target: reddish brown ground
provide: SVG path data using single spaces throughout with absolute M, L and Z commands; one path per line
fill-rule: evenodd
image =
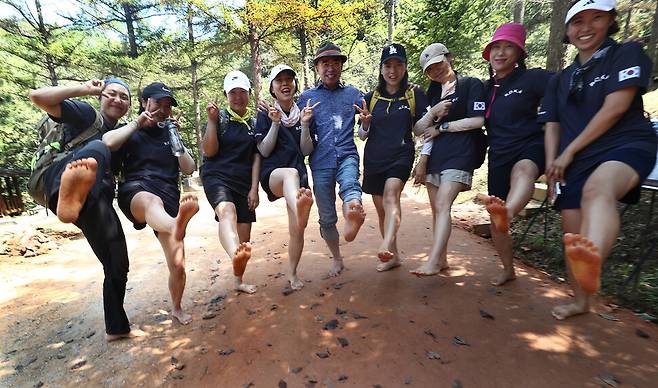
M 154 386 L 271 387 L 292 387 L 315 386 L 396 387 L 597 387 L 620 382 L 625 386 L 650 387 L 658 381 L 658 329 L 625 310 L 612 310 L 601 302 L 594 313 L 558 323 L 550 314 L 551 307 L 568 300 L 568 286 L 552 283 L 546 275 L 520 264 L 517 281 L 496 289 L 488 285 L 499 266 L 491 242 L 455 227 L 449 246 L 450 273 L 440 276 L 419 279 L 407 273 L 423 259 L 431 242 L 431 214 L 423 196 L 404 196 L 399 245 L 406 259 L 402 267 L 387 273 L 376 273 L 376 250 L 380 242 L 374 208 L 366 195 L 367 221 L 355 242 L 342 245 L 348 269 L 338 278 L 325 279 L 330 263 L 324 243 L 319 237 L 316 208 L 312 213 L 299 273 L 308 282 L 302 291 L 284 295 L 288 234 L 283 200 L 270 204 L 264 197 L 252 235 L 254 253 L 244 280 L 258 284 L 261 290 L 252 296 L 231 292 L 231 266 L 218 241 L 210 207 L 202 197 L 200 213 L 192 220 L 187 235 L 187 287 L 183 304 L 195 319 L 188 327 L 173 322 L 168 314 L 167 271 L 160 248 L 150 229 L 138 232 L 125 223 L 131 261 L 126 307 L 132 322 L 147 332 L 149 337 L 109 344 L 105 343 L 101 300 L 102 268 L 83 239 L 68 241 L 49 254 L 32 258 L 0 257 L 0 386 L 120 386 Z M 1 230 L 17 231 L 36 223 L 58 226 L 52 217 L 45 219 L 26 218 Z M 201 319 L 210 310 L 219 309 L 213 319 Z M 334 330 L 322 330 L 334 318 L 338 324 Z M 454 220 L 473 212 L 456 210 Z M 216 304 L 210 301 L 219 295 L 227 297 Z M 328 352 L 329 358 L 319 359 L 317 352 Z M 651 338 L 641 338 L 635 333 L 639 329 Z M 482 318 L 480 309 L 496 318 Z M 341 346 L 338 337 L 347 341 L 347 346 Z

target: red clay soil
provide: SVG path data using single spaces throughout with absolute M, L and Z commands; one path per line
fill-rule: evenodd
M 50 254 L 29 258 L 0 256 L 0 386 L 93 386 L 330 387 L 352 386 L 357 387 L 595 387 L 606 386 L 655 387 L 658 380 L 658 327 L 641 320 L 631 312 L 598 303 L 594 313 L 560 322 L 550 316 L 551 307 L 569 300 L 567 285 L 553 283 L 547 275 L 518 263 L 518 280 L 499 288 L 488 284 L 500 268 L 491 242 L 454 227 L 449 246 L 450 272 L 441 276 L 418 278 L 407 273 L 424 259 L 431 243 L 431 213 L 423 197 L 403 196 L 403 219 L 398 243 L 406 259 L 401 267 L 386 273 L 376 273 L 376 250 L 380 242 L 375 211 L 368 196 L 365 201 L 368 217 L 355 242 L 341 245 L 347 268 L 339 278 L 325 278 L 330 263 L 327 248 L 319 236 L 315 206 L 306 236 L 306 245 L 299 272 L 306 284 L 303 290 L 285 296 L 288 234 L 283 200 L 269 204 L 264 196 L 252 234 L 254 251 L 244 280 L 260 285 L 256 295 L 237 294 L 231 290 L 232 268 L 217 239 L 217 226 L 208 203 L 201 197 L 201 211 L 192 221 L 187 234 L 187 287 L 183 304 L 195 319 L 189 326 L 182 326 L 168 316 L 167 270 L 160 247 L 150 230 L 136 231 L 124 223 L 131 261 L 126 306 L 131 321 L 149 334 L 146 338 L 105 343 L 101 296 L 102 268 L 83 239 L 69 240 Z M 52 216 L 41 223 L 57 225 Z M 457 208 L 452 218 L 461 217 Z

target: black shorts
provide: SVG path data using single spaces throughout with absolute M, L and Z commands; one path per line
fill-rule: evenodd
M 489 166 L 488 171 L 488 193 L 505 201 L 510 189 L 511 172 L 515 164 L 520 161 L 526 159 L 532 161 L 538 168 L 538 175 L 535 179 L 544 174 L 545 166 L 545 153 L 543 144 L 534 144 L 522 150 L 517 157 L 505 164 L 494 167 Z
M 384 192 L 384 187 L 387 179 L 392 178 L 398 178 L 404 183 L 409 179 L 411 171 L 411 166 L 405 165 L 393 165 L 386 171 L 379 173 L 368 173 L 368 170 L 364 171 L 364 175 L 362 187 L 363 192 L 373 195 L 381 196 Z
M 233 203 L 236 209 L 237 223 L 249 223 L 256 222 L 256 216 L 255 211 L 249 210 L 247 195 L 243 195 L 218 181 L 211 179 L 204 179 L 204 191 L 209 202 L 214 212 L 217 206 L 222 202 L 229 202 Z M 216 212 L 215 214 L 215 220 L 219 221 Z
M 618 161 L 627 165 L 636 171 L 640 177 L 640 181 L 638 185 L 627 193 L 618 201 L 628 204 L 634 204 L 638 202 L 640 198 L 641 185 L 654 168 L 656 161 L 656 155 L 646 151 L 630 148 L 619 148 L 608 151 L 600 158 L 596 164 L 578 174 L 569 174 L 569 168 L 565 177 L 567 185 L 561 187 L 561 194 L 557 197 L 554 208 L 558 210 L 573 209 L 581 209 L 582 190 L 585 184 L 590 175 L 603 163 L 609 161 Z
M 120 184 L 118 194 L 118 204 L 121 210 L 128 219 L 132 222 L 135 229 L 140 230 L 145 228 L 146 223 L 138 223 L 132 214 L 130 208 L 131 201 L 136 194 L 140 192 L 148 192 L 157 196 L 162 200 L 166 213 L 175 218 L 177 216 L 179 209 L 180 193 L 177 187 L 165 186 L 145 181 L 131 181 Z

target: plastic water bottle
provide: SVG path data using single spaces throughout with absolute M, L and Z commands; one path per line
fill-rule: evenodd
M 163 124 L 161 127 L 166 128 L 169 134 L 170 140 L 170 145 L 172 152 L 174 156 L 178 157 L 184 154 L 185 150 L 184 145 L 180 136 L 178 132 L 177 128 L 171 120 L 167 119 L 163 122 L 157 125 Z

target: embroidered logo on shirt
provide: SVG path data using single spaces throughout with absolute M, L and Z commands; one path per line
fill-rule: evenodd
M 641 71 L 639 66 L 635 66 L 626 69 L 619 72 L 619 82 L 626 81 L 624 80 L 635 78 L 639 78 L 640 76 L 640 71 Z
M 521 89 L 513 89 L 504 94 L 504 97 L 507 97 L 513 94 L 522 94 L 523 92 L 523 90 Z
M 476 111 L 484 111 L 486 108 L 485 102 L 476 101 L 473 105 L 473 110 Z
M 410 112 L 410 107 L 406 105 L 402 105 L 398 107 L 398 110 L 409 110 Z
M 610 78 L 609 75 L 604 75 L 606 74 L 599 76 L 598 76 L 591 82 L 589 84 L 590 87 L 592 87 L 599 82 L 606 80 Z

